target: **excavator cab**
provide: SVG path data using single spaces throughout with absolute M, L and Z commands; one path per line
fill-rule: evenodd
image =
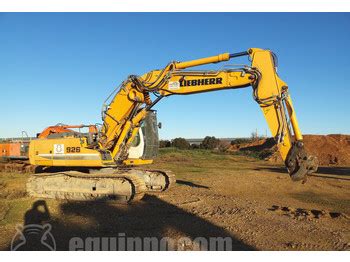
M 159 140 L 158 127 L 157 116 L 157 112 L 154 110 L 150 110 L 147 115 L 142 124 L 137 135 L 136 135 L 128 152 L 129 152 L 128 158 L 130 160 L 135 159 L 133 160 L 139 159 L 146 160 L 153 159 L 158 156 Z

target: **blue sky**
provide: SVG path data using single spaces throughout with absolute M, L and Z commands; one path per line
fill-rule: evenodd
M 0 13 L 0 78 L 1 116 L 0 137 L 20 136 L 22 129 L 33 135 L 46 127 L 58 123 L 76 124 L 101 122 L 100 115 L 101 106 L 108 94 L 130 74 L 142 74 L 153 69 L 160 69 L 172 60 L 184 61 L 227 52 L 239 52 L 251 47 L 270 48 L 277 54 L 279 59 L 279 75 L 289 85 L 300 126 L 304 134 L 350 133 L 350 85 L 348 80 L 350 73 L 350 14 L 302 13 L 132 13 Z M 260 134 L 265 134 L 267 125 L 258 106 L 252 97 L 252 91 L 250 87 L 243 89 L 222 91 L 186 96 L 172 96 L 162 100 L 155 108 L 164 127 L 160 130 L 161 138 L 214 136 L 219 137 L 237 137 L 248 136 L 256 128 Z M 229 61 L 229 63 L 250 63 L 244 58 Z

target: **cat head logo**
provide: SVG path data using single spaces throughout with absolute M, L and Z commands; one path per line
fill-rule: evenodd
M 52 226 L 49 224 L 40 225 L 38 224 L 30 224 L 25 226 L 19 225 L 16 228 L 16 233 L 12 240 L 11 245 L 11 251 L 22 250 L 35 250 L 56 251 L 56 243 L 54 238 L 51 232 Z

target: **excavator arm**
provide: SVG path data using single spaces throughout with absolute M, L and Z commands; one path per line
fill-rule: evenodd
M 276 71 L 276 56 L 269 50 L 264 50 L 256 48 L 252 48 L 245 52 L 232 54 L 226 53 L 216 56 L 184 62 L 171 62 L 164 69 L 152 71 L 140 77 L 133 75 L 129 76 L 113 94 L 106 100 L 103 112 L 103 126 L 99 143 L 101 150 L 109 150 L 113 159 L 117 162 L 124 162 L 127 158 L 127 153 L 143 121 L 152 107 L 164 97 L 172 95 L 183 95 L 252 86 L 254 98 L 261 108 L 270 130 L 277 144 L 278 148 L 292 179 L 296 181 L 305 179 L 308 174 L 317 171 L 317 159 L 307 154 L 304 148 L 302 135 L 300 131 L 287 84 L 280 79 Z M 239 68 L 228 68 L 221 70 L 190 71 L 185 69 L 197 66 L 225 61 L 241 56 L 249 56 L 252 65 Z M 157 97 L 153 102 L 151 99 L 151 93 Z

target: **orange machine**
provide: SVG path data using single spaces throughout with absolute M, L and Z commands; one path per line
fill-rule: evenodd
M 89 133 L 97 133 L 98 131 L 96 125 L 68 125 L 58 124 L 54 126 L 50 126 L 45 129 L 40 133 L 37 136 L 37 138 L 46 138 L 53 134 L 72 133 L 76 132 L 70 129 L 78 129 L 85 128 L 89 128 Z
M 0 157 L 4 159 L 28 159 L 29 141 L 13 140 L 14 141 L 9 140 L 8 141 L 4 141 L 0 143 Z
M 0 156 L 1 158 L 5 158 L 9 156 L 10 148 L 10 143 L 0 143 Z

